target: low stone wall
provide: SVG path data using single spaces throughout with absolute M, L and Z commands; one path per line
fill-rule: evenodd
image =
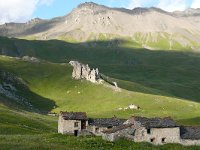
M 101 136 L 104 134 L 102 132 L 108 129 L 105 127 L 89 126 L 87 126 L 87 130 L 91 132 L 95 135 L 97 136 Z M 98 130 L 97 131 L 97 129 L 98 129 Z
M 134 136 L 133 136 L 135 131 L 136 130 L 130 127 L 126 129 L 125 129 L 112 133 L 103 133 L 102 136 L 103 139 L 108 141 L 112 141 L 111 142 L 119 140 L 121 138 L 123 138 L 134 141 Z
M 200 140 L 193 140 L 185 139 L 181 139 L 180 142 L 180 144 L 187 146 L 196 145 L 200 145 Z

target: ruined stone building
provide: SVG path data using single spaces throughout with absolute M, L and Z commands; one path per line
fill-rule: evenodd
M 127 120 L 123 119 L 119 119 L 115 117 L 111 118 L 106 118 L 88 119 L 86 113 L 80 112 L 61 112 L 58 123 L 58 132 L 62 134 L 66 134 L 78 136 L 79 135 L 89 135 L 102 136 L 103 139 L 109 141 L 115 141 L 121 138 L 123 138 L 137 142 L 148 142 L 157 145 L 171 143 L 178 143 L 184 145 L 200 145 L 200 127 L 189 127 L 181 126 L 177 125 L 175 121 L 169 117 L 163 118 L 150 118 L 134 116 Z
M 180 129 L 181 140 L 180 143 L 184 145 L 200 145 L 200 126 L 195 126 L 197 127 L 193 126 L 181 126 Z
M 72 78 L 77 80 L 82 79 L 88 80 L 89 81 L 93 83 L 99 82 L 98 81 L 100 78 L 100 74 L 98 68 L 94 69 L 90 69 L 90 67 L 89 67 L 87 63 L 87 65 L 80 63 L 77 61 L 70 61 L 69 64 L 74 67 L 73 68 Z
M 175 122 L 175 121 L 168 117 L 166 118 L 154 118 L 136 117 L 132 117 L 126 121 L 123 125 L 104 131 L 103 132 L 103 136 L 102 134 L 103 139 L 110 141 L 115 141 L 121 138 L 125 138 L 131 140 L 135 142 L 148 142 L 156 145 L 160 144 L 173 143 L 179 143 L 185 145 L 200 145 L 200 127 L 179 127 Z
M 88 119 L 86 113 L 80 112 L 61 112 L 59 116 L 58 125 L 58 133 L 64 134 L 75 135 L 75 136 L 82 135 L 82 132 L 86 133 L 87 130 L 87 135 L 92 135 L 101 136 L 103 131 L 104 131 L 123 124 L 126 120 L 124 119 L 119 119 L 115 117 L 111 118 L 105 118 L 91 119 L 93 118 Z
M 88 119 L 86 113 L 82 112 L 61 112 L 59 116 L 58 125 L 58 133 L 65 134 L 73 135 L 77 136 L 82 130 L 86 129 L 86 128 L 88 124 Z
M 88 123 L 89 125 L 88 124 L 87 130 L 94 134 L 94 135 L 98 136 L 102 136 L 102 132 L 108 129 L 110 129 L 114 127 L 116 127 L 123 124 L 126 120 L 124 119 L 119 119 L 115 117 L 111 118 L 101 118 L 93 119 L 89 119 Z

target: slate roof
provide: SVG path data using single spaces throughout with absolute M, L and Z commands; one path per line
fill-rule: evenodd
M 181 138 L 184 139 L 199 140 L 200 140 L 200 126 L 195 127 L 189 126 L 181 126 L 180 129 Z
M 85 112 L 61 112 L 61 115 L 64 120 L 88 120 L 87 116 Z
M 122 125 L 126 120 L 124 119 L 120 119 L 113 117 L 115 118 L 101 118 L 93 119 L 89 119 L 89 125 L 93 126 L 102 127 L 110 127 Z
M 113 129 L 109 129 L 102 132 L 104 133 L 109 134 L 111 133 L 115 133 L 115 132 L 123 130 L 128 128 L 132 126 L 134 124 L 123 124 L 118 126 L 111 128 Z
M 129 123 L 133 123 L 133 125 L 135 121 L 140 123 L 142 127 L 143 125 L 146 128 L 170 128 L 177 127 L 177 125 L 175 121 L 171 118 L 170 117 L 162 118 L 150 118 L 142 117 L 135 116 L 131 117 L 128 121 Z

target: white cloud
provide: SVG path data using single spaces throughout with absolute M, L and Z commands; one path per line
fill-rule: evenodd
M 191 6 L 191 8 L 200 8 L 200 0 L 194 0 Z
M 31 18 L 32 15 L 38 5 L 51 5 L 49 4 L 53 2 L 53 0 L 0 0 L 0 24 L 2 24 L 8 22 L 24 22 Z
M 130 2 L 128 6 L 126 7 L 128 8 L 132 8 L 130 9 L 137 7 L 152 7 L 152 6 L 160 8 L 164 10 L 169 11 L 184 10 L 190 7 L 191 6 L 193 8 L 200 8 L 200 0 L 147 0 L 149 1 L 145 0 L 130 0 Z M 192 3 L 192 5 L 189 4 Z
M 188 7 L 187 4 L 187 0 L 160 0 L 160 1 L 157 6 L 158 7 L 164 10 L 169 11 L 169 12 L 178 10 L 182 11 L 186 9 Z

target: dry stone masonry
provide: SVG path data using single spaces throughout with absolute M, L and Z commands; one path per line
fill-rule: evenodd
M 89 69 L 91 68 L 87 65 L 89 64 L 85 65 L 84 64 L 77 62 L 79 61 L 70 61 L 69 64 L 74 67 L 73 68 L 72 78 L 77 80 L 82 79 L 88 80 L 89 81 L 93 83 L 95 83 L 99 82 L 100 76 L 100 74 L 98 68 L 94 69 Z
M 155 145 L 161 145 L 171 143 L 178 143 L 184 145 L 200 145 L 200 127 L 179 126 L 173 119 L 169 117 L 161 118 L 148 118 L 137 116 L 131 116 L 128 120 L 124 119 L 120 119 L 115 116 L 112 118 L 87 118 L 87 114 L 84 112 L 61 112 L 58 123 L 58 133 L 78 136 L 81 135 L 87 135 L 102 136 L 103 139 L 112 142 L 120 139 L 121 138 L 130 140 L 136 142 L 148 142 Z

